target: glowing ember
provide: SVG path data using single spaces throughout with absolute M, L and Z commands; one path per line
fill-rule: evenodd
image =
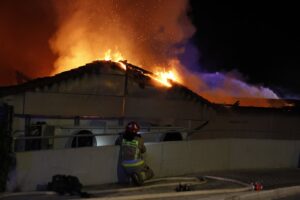
M 241 106 L 245 105 L 265 107 L 273 107 L 274 103 L 270 103 L 269 99 L 279 99 L 275 92 L 266 87 L 260 86 L 255 86 L 248 84 L 239 78 L 235 78 L 234 74 L 226 73 L 207 74 L 202 72 L 191 71 L 181 64 L 180 57 L 190 46 L 186 44 L 196 31 L 187 14 L 189 8 L 187 0 L 143 1 L 143 4 L 139 1 L 121 1 L 101 0 L 101 4 L 96 0 L 83 1 L 81 0 L 72 0 L 72 4 L 67 4 L 63 1 L 55 1 L 57 11 L 59 15 L 58 29 L 49 42 L 52 50 L 58 57 L 54 64 L 56 68 L 52 75 L 86 64 L 94 60 L 104 60 L 117 62 L 121 69 L 126 70 L 126 63 L 119 62 L 126 59 L 133 64 L 153 73 L 151 74 L 144 74 L 152 78 L 159 86 L 170 87 L 176 82 L 180 83 L 196 93 L 212 102 L 224 104 L 232 104 L 236 102 L 237 98 L 245 98 L 264 99 L 261 104 L 254 100 L 249 100 L 239 99 Z M 163 67 L 157 70 L 157 64 Z

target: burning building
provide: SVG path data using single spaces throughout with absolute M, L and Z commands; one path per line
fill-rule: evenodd
M 73 134 L 77 132 L 74 130 L 85 127 L 95 134 L 103 133 L 103 131 L 109 132 L 108 129 L 114 133 L 122 131 L 125 122 L 135 120 L 142 124 L 146 129 L 152 129 L 156 127 L 168 127 L 177 132 L 176 127 L 183 129 L 198 127 L 214 115 L 213 105 L 208 101 L 189 90 L 184 86 L 177 84 L 171 87 L 165 85 L 155 79 L 152 73 L 127 63 L 106 61 L 97 61 L 81 67 L 49 77 L 37 79 L 20 85 L 0 89 L 3 102 L 13 106 L 15 115 L 15 130 L 24 130 L 23 135 L 27 134 L 32 135 L 30 132 L 30 127 L 41 121 L 55 129 L 47 136 L 52 136 L 65 135 L 66 128 L 59 129 L 67 123 Z M 118 135 L 114 135 L 107 144 L 113 144 L 113 140 Z M 156 139 L 148 139 L 158 141 L 162 139 L 161 133 Z M 120 127 L 115 130 L 110 129 L 109 127 Z M 104 142 L 99 142 L 98 146 Z
M 180 84 L 171 82 L 171 87 L 158 81 L 154 74 L 126 62 L 96 61 L 84 66 L 49 77 L 36 79 L 23 84 L 1 88 L 1 102 L 14 108 L 11 123 L 12 128 L 11 133 L 14 139 L 14 148 L 17 158 L 17 175 L 14 184 L 18 184 L 24 190 L 33 190 L 37 184 L 49 180 L 53 174 L 62 173 L 71 173 L 78 176 L 84 185 L 91 185 L 112 182 L 116 181 L 116 169 L 118 154 L 118 150 L 114 143 L 119 133 L 123 131 L 124 125 L 129 121 L 134 120 L 141 124 L 141 133 L 145 139 L 148 150 L 147 160 L 153 168 L 157 176 L 169 176 L 211 170 L 262 168 L 295 167 L 298 159 L 299 147 L 300 116 L 297 107 L 277 108 L 251 107 L 242 107 L 237 104 L 229 106 L 212 103 Z M 199 152 L 192 156 L 191 152 Z M 42 161 L 46 156 L 48 161 Z M 94 163 L 88 166 L 84 163 Z
M 58 74 L 52 77 L 39 78 L 20 85 L 1 88 L 1 101 L 14 107 L 14 119 L 13 128 L 16 138 L 21 137 L 16 149 L 21 150 L 48 149 L 70 147 L 76 145 L 70 141 L 70 137 L 87 131 L 91 136 L 95 134 L 95 141 L 90 143 L 89 146 L 113 145 L 118 133 L 123 131 L 124 124 L 132 120 L 138 121 L 143 126 L 143 131 L 151 134 L 145 134 L 147 142 L 171 141 L 173 137 L 179 139 L 234 138 L 295 139 L 299 139 L 299 117 L 297 109 L 292 107 L 274 108 L 244 107 L 237 104 L 229 106 L 213 103 L 193 92 L 184 86 L 171 80 L 161 80 L 157 75 L 126 62 L 96 61 L 87 65 Z M 49 138 L 35 146 L 23 140 L 25 136 L 29 137 L 36 136 L 45 136 Z M 64 137 L 54 141 L 50 137 Z
M 281 100 L 271 89 L 251 86 L 237 79 L 220 73 L 206 74 L 194 73 L 182 65 L 180 58 L 196 29 L 187 18 L 188 0 L 123 1 L 102 0 L 100 5 L 97 0 L 83 1 L 65 1 L 52 1 L 56 22 L 57 31 L 45 40 L 57 58 L 52 68 L 45 70 L 36 67 L 27 71 L 23 69 L 16 69 L 27 75 L 37 77 L 48 73 L 49 77 L 33 79 L 22 84 L 0 88 L 0 108 L 10 106 L 9 124 L 14 142 L 13 148 L 16 153 L 18 174 L 16 182 L 24 190 L 33 190 L 38 183 L 49 181 L 52 175 L 61 173 L 77 175 L 85 185 L 108 183 L 116 181 L 115 171 L 118 155 L 118 148 L 113 143 L 128 121 L 135 120 L 142 126 L 141 133 L 145 139 L 149 154 L 148 160 L 156 175 L 161 176 L 181 175 L 200 171 L 255 168 L 294 167 L 298 161 L 299 147 L 300 117 L 298 107 L 292 106 L 292 102 Z M 35 66 L 50 66 L 45 61 L 46 56 L 36 56 L 37 50 L 33 50 L 24 60 L 39 59 Z M 124 59 L 131 60 L 135 65 L 127 63 Z M 28 79 L 19 73 L 21 79 Z

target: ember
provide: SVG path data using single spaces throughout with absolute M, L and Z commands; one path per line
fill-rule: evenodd
M 240 106 L 278 107 L 268 99 L 280 99 L 278 95 L 270 89 L 261 85 L 255 86 L 248 84 L 241 79 L 229 73 L 202 73 L 197 65 L 198 71 L 190 71 L 187 66 L 183 65 L 181 59 L 191 43 L 190 39 L 194 34 L 196 30 L 187 14 L 189 10 L 188 0 L 153 0 L 149 1 L 131 0 L 114 1 L 108 0 L 95 0 L 84 1 L 80 0 L 64 1 L 55 1 L 51 2 L 57 20 L 54 32 L 49 40 L 51 51 L 57 57 L 52 71 L 45 72 L 42 76 L 53 75 L 66 71 L 96 60 L 102 60 L 118 62 L 121 69 L 126 70 L 126 65 L 121 61 L 128 60 L 133 64 L 151 72 L 150 76 L 159 86 L 170 87 L 176 83 L 183 85 L 212 102 L 223 104 L 234 104 L 238 98 Z M 22 71 L 22 73 L 34 78 L 41 68 L 37 68 L 30 72 Z M 30 58 L 44 60 L 41 56 L 30 53 Z M 197 55 L 191 55 L 189 59 L 197 61 Z M 252 98 L 264 99 L 258 102 Z M 287 105 L 282 100 L 282 105 Z

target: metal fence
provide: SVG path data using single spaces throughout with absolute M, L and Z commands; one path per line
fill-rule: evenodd
M 76 148 L 80 147 L 97 146 L 115 145 L 115 142 L 124 129 L 117 127 L 104 128 L 88 127 L 85 128 L 81 127 L 74 127 L 70 128 L 66 127 L 55 127 L 63 130 L 68 130 L 69 134 L 52 135 L 32 136 L 25 136 L 25 131 L 19 130 L 14 131 L 13 135 L 13 151 L 17 152 L 42 150 L 53 149 Z M 181 127 L 146 127 L 141 129 L 140 133 L 145 140 L 145 142 L 159 142 L 163 141 L 163 137 L 167 134 L 179 133 L 184 137 L 187 130 Z M 90 132 L 92 134 L 80 134 L 80 132 L 85 130 Z M 103 133 L 96 133 L 101 132 Z

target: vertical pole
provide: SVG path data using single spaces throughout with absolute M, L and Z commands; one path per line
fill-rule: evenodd
M 127 89 L 128 85 L 128 67 L 127 62 L 125 63 L 126 67 L 125 73 L 124 88 L 123 95 L 122 114 L 123 120 L 125 119 L 126 111 L 126 97 L 128 93 L 128 87 Z
M 78 148 L 78 136 L 76 136 L 76 148 Z
M 55 134 L 56 133 L 52 134 L 52 149 L 56 148 L 55 147 L 54 140 L 55 142 Z
M 0 103 L 0 154 L 1 152 L 0 161 L 0 193 L 4 191 L 5 193 L 7 180 L 9 180 L 9 174 L 13 167 L 15 167 L 14 158 L 14 156 L 12 152 L 12 146 L 11 129 L 10 125 L 11 125 L 12 110 L 11 107 L 5 104 Z
M 31 117 L 27 115 L 25 115 L 25 137 L 30 137 L 30 131 Z M 25 142 L 25 151 L 32 150 L 31 147 L 33 142 L 32 141 L 34 140 L 30 139 L 25 139 L 24 144 Z

